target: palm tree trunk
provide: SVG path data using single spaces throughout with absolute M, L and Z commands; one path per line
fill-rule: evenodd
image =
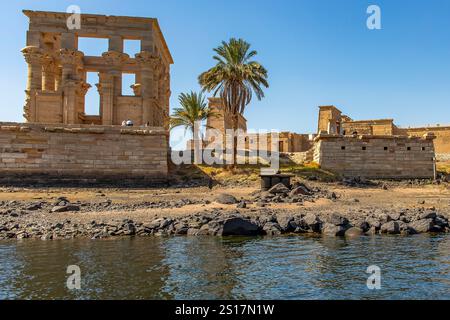
M 203 142 L 199 139 L 199 134 L 198 130 L 194 127 L 192 127 L 192 131 L 194 146 L 194 164 L 201 164 L 201 158 L 202 160 L 201 153 L 201 145 L 199 145 Z
M 235 168 L 237 168 L 237 159 L 238 147 L 237 149 L 238 141 L 237 133 L 238 127 L 238 120 L 239 118 L 238 114 L 234 114 L 236 115 L 233 115 L 233 119 L 232 123 L 233 129 L 233 163 L 232 167 Z

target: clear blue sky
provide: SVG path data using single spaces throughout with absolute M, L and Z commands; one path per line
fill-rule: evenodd
M 355 119 L 384 118 L 395 118 L 397 124 L 404 126 L 450 123 L 450 1 L 362 0 L 312 0 L 308 1 L 290 0 L 231 0 L 99 1 L 12 1 L 4 4 L 0 12 L 1 54 L 2 52 L 0 87 L 3 99 L 0 109 L 0 120 L 21 121 L 26 79 L 26 64 L 20 52 L 25 43 L 27 18 L 21 13 L 21 9 L 64 11 L 71 4 L 79 5 L 84 13 L 154 17 L 158 19 L 175 61 L 171 71 L 172 107 L 177 107 L 177 97 L 180 92 L 198 89 L 197 75 L 212 66 L 212 48 L 230 37 L 243 37 L 258 51 L 258 60 L 268 69 L 270 86 L 263 101 L 253 101 L 246 111 L 249 128 L 275 129 L 306 133 L 316 131 L 318 105 L 333 104 Z M 382 13 L 382 30 L 368 30 L 366 26 L 366 9 L 371 4 L 379 5 Z

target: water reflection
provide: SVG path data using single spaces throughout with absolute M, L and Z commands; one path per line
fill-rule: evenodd
M 357 239 L 313 238 L 294 236 L 267 238 L 234 238 L 192 237 L 96 240 L 36 241 L 32 240 L 0 242 L 0 299 L 330 299 L 450 299 L 450 235 L 430 236 L 426 235 L 409 237 L 362 237 Z M 67 265 L 80 265 L 82 272 L 82 290 L 72 292 L 66 288 Z M 378 265 L 382 271 L 382 289 L 373 291 L 367 289 L 366 282 L 368 275 L 365 271 L 369 265 Z

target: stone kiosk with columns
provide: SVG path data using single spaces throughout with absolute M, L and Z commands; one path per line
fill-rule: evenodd
M 47 12 L 23 11 L 30 20 L 30 25 L 27 34 L 27 45 L 22 51 L 28 64 L 28 78 L 24 116 L 28 122 L 41 123 L 82 124 L 120 125 L 123 120 L 130 119 L 137 125 L 149 124 L 151 126 L 168 127 L 170 88 L 170 66 L 173 61 L 156 19 L 94 15 L 85 14 L 81 15 L 81 28 L 77 30 L 69 30 L 66 23 L 71 14 Z M 100 96 L 100 115 L 96 117 L 85 115 L 84 100 L 87 90 L 94 90 L 86 82 L 87 72 L 98 72 L 100 81 L 97 85 Z M 78 48 L 78 37 L 108 38 L 110 48 L 100 56 L 86 56 Z M 134 74 L 136 80 L 133 86 L 135 96 L 122 96 L 122 73 Z M 132 57 L 122 51 L 126 39 L 141 41 L 141 52 Z
M 168 169 L 169 105 L 170 91 L 170 65 L 174 63 L 156 19 L 84 14 L 80 15 L 80 28 L 72 30 L 67 24 L 72 14 L 55 12 L 23 11 L 30 21 L 26 45 L 22 52 L 28 65 L 28 76 L 24 112 L 25 124 L 9 123 L 0 123 L 0 168 L 3 178 L 42 176 L 82 178 L 118 178 L 122 179 L 135 178 L 149 182 L 163 180 L 167 177 Z M 77 48 L 79 37 L 108 38 L 109 50 L 100 56 L 87 56 Z M 100 96 L 99 115 L 88 115 L 85 111 L 85 96 L 88 91 L 98 89 Z M 122 77 L 124 73 L 136 75 L 133 86 L 134 96 L 122 96 Z M 139 40 L 141 45 L 140 51 L 133 58 L 124 52 L 124 40 Z M 93 89 L 86 81 L 88 72 L 99 72 L 99 83 Z M 122 120 L 133 120 L 134 127 L 121 127 Z

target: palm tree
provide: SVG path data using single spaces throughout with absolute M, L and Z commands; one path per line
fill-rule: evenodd
M 178 98 L 181 107 L 175 108 L 170 120 L 170 129 L 184 125 L 185 131 L 190 130 L 193 136 L 195 152 L 194 154 L 196 164 L 200 160 L 199 155 L 200 150 L 199 145 L 201 142 L 200 133 L 199 129 L 202 121 L 206 120 L 209 117 L 215 116 L 215 113 L 208 107 L 204 97 L 203 97 L 202 93 L 197 93 L 192 91 L 189 93 L 181 93 Z
M 265 96 L 262 87 L 268 88 L 269 86 L 267 79 L 268 75 L 267 70 L 258 62 L 251 59 L 258 54 L 253 50 L 250 51 L 250 44 L 242 39 L 231 38 L 228 43 L 223 41 L 221 45 L 214 49 L 216 55 L 212 58 L 217 61 L 216 65 L 199 76 L 199 82 L 204 91 L 213 92 L 216 97 L 218 93 L 226 110 L 232 115 L 234 133 L 238 128 L 238 123 L 239 115 L 243 114 L 246 106 L 250 103 L 254 93 L 259 101 Z M 233 165 L 236 166 L 237 152 L 237 138 L 235 136 L 233 146 L 234 151 L 233 158 Z

